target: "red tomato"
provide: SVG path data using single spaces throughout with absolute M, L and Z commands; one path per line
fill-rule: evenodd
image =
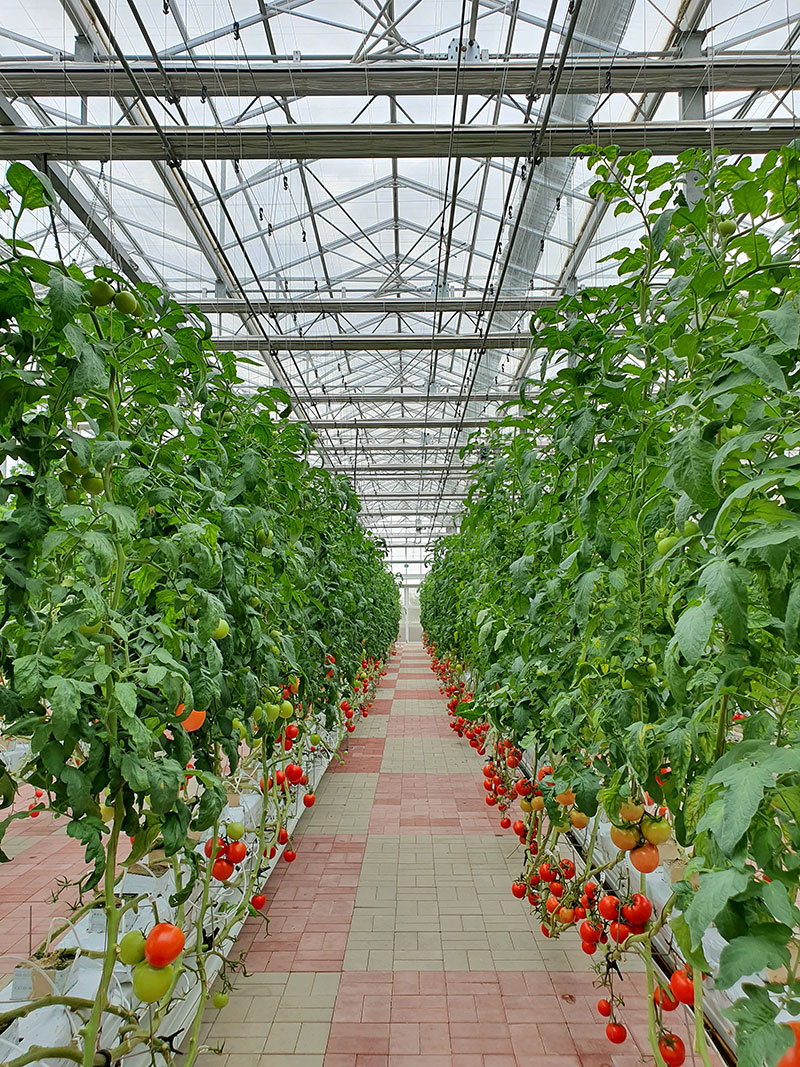
M 292 785 L 298 785 L 303 775 L 303 770 L 301 766 L 297 764 L 291 763 L 287 765 L 285 772 L 286 777 Z
M 212 876 L 219 881 L 227 881 L 233 873 L 234 867 L 232 863 L 225 858 L 221 857 L 215 860 L 212 869 Z
M 608 894 L 600 898 L 598 905 L 598 911 L 601 917 L 607 920 L 611 920 L 616 919 L 619 913 L 619 898 L 610 894 Z
M 682 968 L 675 971 L 670 979 L 670 988 L 673 994 L 679 1002 L 688 1005 L 694 1005 L 694 988 L 693 979 L 689 973 L 687 968 Z
M 150 930 L 145 942 L 144 949 L 145 958 L 151 966 L 160 968 L 172 963 L 180 954 L 184 950 L 185 938 L 183 931 L 172 923 L 159 923 Z
M 610 925 L 609 930 L 610 937 L 616 942 L 621 943 L 625 941 L 632 933 L 631 929 L 627 924 L 613 920 Z
M 663 1011 L 672 1011 L 678 1008 L 679 1002 L 674 996 L 670 989 L 658 986 L 654 993 L 654 1003 L 661 1006 Z
M 666 1032 L 661 1035 L 659 1042 L 659 1051 L 668 1067 L 681 1067 L 685 1060 L 686 1056 L 686 1052 L 684 1043 L 681 1038 L 671 1032 Z
M 254 909 L 259 910 L 263 909 L 266 903 L 266 898 L 264 894 L 255 894 L 251 899 L 251 904 Z
M 286 848 L 283 853 L 283 859 L 288 863 L 292 863 L 296 858 L 296 851 Z
M 306 808 L 309 808 L 313 806 L 315 802 L 315 794 L 311 793 L 306 793 L 303 797 L 303 803 Z
M 790 1046 L 787 1051 L 778 1063 L 777 1067 L 800 1067 L 800 1022 L 792 1022 L 788 1024 L 794 1035 L 794 1044 Z
M 583 941 L 594 943 L 599 942 L 602 935 L 602 928 L 599 924 L 595 924 L 588 920 L 582 922 L 579 929 L 579 933 Z
M 277 841 L 279 845 L 285 845 L 288 841 L 288 832 L 285 827 L 281 827 L 278 832 Z
M 514 897 L 518 899 L 522 899 L 526 895 L 527 889 L 525 882 L 521 881 L 515 881 L 512 885 L 511 890 Z
M 627 1037 L 627 1030 L 622 1024 L 616 1023 L 609 1023 L 606 1027 L 606 1035 L 609 1041 L 615 1044 L 620 1044 L 624 1043 Z
M 598 1001 L 597 1008 L 599 1014 L 604 1017 L 609 1018 L 612 1012 L 612 1005 L 610 1001 L 606 999 L 602 999 Z
M 646 923 L 650 919 L 653 910 L 651 902 L 644 894 L 637 893 L 632 896 L 631 902 L 622 907 L 622 916 L 629 923 L 633 925 L 638 925 Z
M 234 864 L 242 863 L 247 854 L 247 847 L 243 841 L 240 840 L 230 841 L 225 850 L 225 858 Z
M 584 953 L 591 955 L 597 951 L 598 945 L 594 942 L 582 941 L 582 949 Z

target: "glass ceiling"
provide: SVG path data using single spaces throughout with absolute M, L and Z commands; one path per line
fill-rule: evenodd
M 79 205 L 63 208 L 57 222 L 63 252 L 78 263 L 125 261 L 139 275 L 208 310 L 217 336 L 264 365 L 242 367 L 247 386 L 279 380 L 294 392 L 298 413 L 319 425 L 321 462 L 346 470 L 364 497 L 364 522 L 386 537 L 398 571 L 418 576 L 430 536 L 451 526 L 465 488 L 458 447 L 533 365 L 525 338 L 528 320 L 539 301 L 612 278 L 613 266 L 600 261 L 615 247 L 638 239 L 629 217 L 614 218 L 588 196 L 590 179 L 583 161 L 545 156 L 531 179 L 527 157 L 456 153 L 456 130 L 492 127 L 571 127 L 582 144 L 610 125 L 638 123 L 642 143 L 658 154 L 662 132 L 691 122 L 709 126 L 722 146 L 731 120 L 783 120 L 789 140 L 796 112 L 800 13 L 790 13 L 785 0 L 555 0 L 552 30 L 546 29 L 551 4 L 519 0 L 79 0 L 5 0 L 0 36 L 0 155 L 4 128 L 113 128 L 108 161 L 75 156 L 53 164 Z M 341 127 L 343 137 L 366 125 L 374 153 L 358 158 L 276 158 L 270 133 L 287 128 Z M 175 132 L 178 127 L 204 127 L 215 151 L 172 167 L 161 160 L 126 158 L 121 134 L 132 125 Z M 447 146 L 439 158 L 392 157 L 392 127 L 439 126 Z M 668 77 L 652 80 L 668 60 L 694 61 L 694 84 L 677 93 Z M 55 253 L 48 217 L 43 212 L 26 235 L 46 253 Z M 242 131 L 263 137 L 263 156 L 238 151 Z M 476 68 L 497 73 L 467 93 L 463 80 Z M 88 232 L 81 215 L 105 233 L 105 248 Z M 542 57 L 538 96 L 528 96 L 537 63 Z M 510 77 L 523 66 L 528 82 Z M 357 71 L 356 83 L 335 80 Z

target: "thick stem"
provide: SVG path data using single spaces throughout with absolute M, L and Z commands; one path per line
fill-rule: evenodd
M 106 933 L 105 956 L 96 999 L 89 1019 L 83 1031 L 84 1044 L 83 1055 L 83 1067 L 93 1067 L 97 1040 L 103 1014 L 107 1006 L 109 985 L 112 977 L 117 953 L 117 940 L 120 918 L 120 912 L 116 905 L 115 892 L 117 850 L 119 841 L 120 829 L 124 812 L 121 795 L 115 799 L 114 816 L 109 842 L 106 852 L 106 865 L 104 875 L 104 907 L 106 923 Z

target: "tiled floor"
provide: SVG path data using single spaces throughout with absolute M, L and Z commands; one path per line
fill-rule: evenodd
M 276 873 L 267 885 L 270 937 L 248 922 L 241 940 L 252 977 L 241 979 L 227 1009 L 209 1014 L 206 1041 L 224 1053 L 201 1058 L 201 1067 L 413 1067 L 634 1067 L 648 1060 L 643 976 L 625 971 L 627 1043 L 611 1047 L 596 1011 L 595 975 L 574 936 L 551 943 L 540 934 L 537 916 L 510 895 L 509 886 L 521 863 L 514 835 L 499 828 L 497 814 L 485 805 L 476 753 L 449 730 L 444 702 L 421 645 L 408 645 L 393 659 L 368 719 L 359 718 L 342 763 L 323 779 L 316 804 L 296 834 L 297 861 Z M 673 1015 L 673 1029 L 685 1032 Z

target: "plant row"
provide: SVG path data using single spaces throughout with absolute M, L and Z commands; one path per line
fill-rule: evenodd
M 263 851 L 276 845 L 316 753 L 333 748 L 361 702 L 368 703 L 399 621 L 399 595 L 380 546 L 359 524 L 357 499 L 348 484 L 309 461 L 316 434 L 289 419 L 290 397 L 279 387 L 262 388 L 245 397 L 234 356 L 213 350 L 208 320 L 151 286 L 128 287 L 112 270 L 98 266 L 89 278 L 73 265 L 43 259 L 16 235 L 25 210 L 49 209 L 55 200 L 47 177 L 17 162 L 9 168 L 0 206 L 8 223 L 0 252 L 0 452 L 4 474 L 0 499 L 0 725 L 4 736 L 29 746 L 18 771 L 0 770 L 0 839 L 12 820 L 50 811 L 85 848 L 88 869 L 77 885 L 74 915 L 102 916 L 102 945 L 97 951 L 99 987 L 79 1009 L 83 1022 L 58 1056 L 90 1066 L 100 1051 L 110 1064 L 144 1046 L 170 1060 L 173 1047 L 156 1035 L 187 963 L 183 949 L 159 968 L 144 951 L 134 990 L 154 1005 L 147 1019 L 112 1002 L 121 933 L 143 901 L 122 891 L 136 863 L 156 854 L 170 869 L 171 948 L 189 941 L 188 907 L 194 921 L 192 968 L 205 991 L 204 956 L 215 954 L 255 899 Z M 258 802 L 244 819 L 230 818 L 229 794 L 244 777 L 255 794 L 260 777 L 271 802 Z M 240 887 L 208 929 L 212 885 L 230 880 Z M 100 1045 L 109 1012 L 122 1018 L 116 1045 Z M 23 781 L 36 789 L 31 808 L 16 802 Z M 30 1012 L 25 1006 L 0 1015 L 2 1025 Z M 37 1058 L 35 1050 L 9 1061 L 18 1067 Z M 243 845 L 239 821 L 258 836 Z
M 604 947 L 601 971 L 631 946 L 649 956 L 653 938 L 665 932 L 680 950 L 700 1018 L 704 988 L 729 992 L 739 1061 L 745 1067 L 800 1062 L 789 1020 L 799 1013 L 800 763 L 800 259 L 800 146 L 795 143 L 756 162 L 693 150 L 670 162 L 587 149 L 596 178 L 590 193 L 606 201 L 616 218 L 634 214 L 644 234 L 636 246 L 611 253 L 618 280 L 608 287 L 589 288 L 532 317 L 535 377 L 522 385 L 518 412 L 499 419 L 470 446 L 476 465 L 460 530 L 438 543 L 421 595 L 422 623 L 450 694 L 454 728 L 491 757 L 485 768 L 488 801 L 505 810 L 517 786 L 506 778 L 517 754 L 525 752 L 541 779 L 523 802 L 521 837 L 529 850 L 517 892 L 539 909 L 550 937 L 578 923 L 589 955 Z M 670 864 L 667 899 L 642 922 L 602 912 L 589 888 L 559 874 L 558 834 L 584 833 L 591 819 L 589 881 L 597 826 L 611 826 L 601 866 L 641 881 L 619 905 L 643 919 L 647 886 Z M 676 1062 L 662 1001 L 650 1006 L 654 1056 L 659 1067 Z M 697 1051 L 706 1058 L 701 1023 L 697 1023 Z

